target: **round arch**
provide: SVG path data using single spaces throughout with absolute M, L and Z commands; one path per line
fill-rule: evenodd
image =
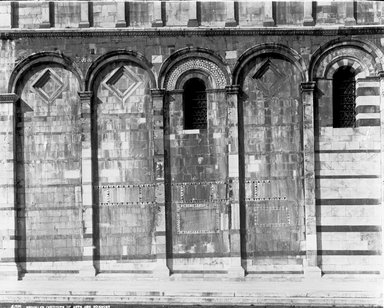
M 288 61 L 294 65 L 299 69 L 303 82 L 305 82 L 308 80 L 307 71 L 307 67 L 304 61 L 300 55 L 294 50 L 284 45 L 279 44 L 275 43 L 264 43 L 250 48 L 243 53 L 239 58 L 235 66 L 233 73 L 233 85 L 239 85 L 240 81 L 244 68 L 253 60 L 258 57 L 263 56 L 271 55 L 278 56 Z
M 209 49 L 201 48 L 192 48 L 188 47 L 179 50 L 167 58 L 160 70 L 158 82 L 159 86 L 167 90 L 173 90 L 178 88 L 184 82 L 180 82 L 180 79 L 186 80 L 185 79 L 189 72 L 193 75 L 199 72 L 203 75 L 207 76 L 209 81 L 207 85 L 211 88 L 224 88 L 231 83 L 230 78 L 231 74 L 228 66 L 222 58 Z
M 8 86 L 8 93 L 15 93 L 20 81 L 26 72 L 28 72 L 31 68 L 42 65 L 47 64 L 54 64 L 59 65 L 72 72 L 77 78 L 79 82 L 80 91 L 84 90 L 83 82 L 82 84 L 83 76 L 81 70 L 75 65 L 73 60 L 65 55 L 54 52 L 39 52 L 31 55 L 26 58 L 16 65 L 11 75 Z
M 359 59 L 355 57 L 350 56 L 342 57 L 344 56 L 339 56 L 332 60 L 334 61 L 329 62 L 325 69 L 325 73 L 324 77 L 327 79 L 332 79 L 335 72 L 341 67 L 347 66 L 351 68 L 355 74 L 355 78 L 364 78 L 369 75 L 369 68 Z
M 195 70 L 186 71 L 178 78 L 175 89 L 183 89 L 186 82 L 192 78 L 198 78 L 202 80 L 205 84 L 207 87 L 207 85 L 212 87 L 211 85 L 212 83 L 211 76 L 207 73 L 203 71 L 197 70 L 193 69 Z
M 309 80 L 314 80 L 317 78 L 327 78 L 335 65 L 335 58 L 338 59 L 336 66 L 338 67 L 343 63 L 348 63 L 359 67 L 365 76 L 376 75 L 383 69 L 383 64 L 381 60 L 384 56 L 381 50 L 371 42 L 365 40 L 352 38 L 348 39 L 343 38 L 339 38 L 330 41 L 317 49 L 311 57 L 309 67 Z M 348 53 L 346 49 L 351 49 L 354 51 L 353 56 L 349 50 Z M 344 49 L 346 52 L 343 54 L 339 53 Z
M 156 88 L 156 79 L 151 69 L 152 65 L 141 53 L 129 50 L 116 50 L 107 53 L 97 58 L 95 62 L 91 65 L 87 72 L 85 80 L 85 90 L 90 91 L 99 72 L 108 64 L 117 61 L 128 61 L 132 62 L 136 64 L 148 72 L 150 79 L 150 88 Z

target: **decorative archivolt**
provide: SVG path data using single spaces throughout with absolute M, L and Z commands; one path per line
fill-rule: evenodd
M 39 67 L 47 67 L 58 66 L 62 67 L 67 70 L 72 72 L 79 82 L 79 86 L 81 91 L 83 90 L 83 82 L 82 84 L 83 77 L 82 73 L 78 65 L 70 58 L 60 53 L 52 52 L 38 52 L 27 57 L 19 63 L 15 67 L 10 77 L 8 87 L 8 93 L 16 93 L 19 83 L 23 78 L 32 68 Z
M 224 89 L 227 84 L 225 73 L 221 70 L 219 66 L 213 62 L 205 59 L 199 58 L 188 58 L 182 61 L 181 61 L 174 66 L 169 73 L 164 83 L 166 90 L 172 90 L 176 89 L 180 77 L 184 75 L 189 71 L 193 72 L 200 71 L 204 72 L 208 76 L 212 83 L 211 87 L 217 89 Z
M 351 66 L 356 70 L 356 74 L 360 74 L 359 78 L 360 77 L 370 76 L 375 75 L 375 69 L 374 64 L 375 62 L 372 56 L 368 54 L 364 51 L 351 47 L 347 47 L 333 50 L 323 56 L 318 65 L 314 69 L 314 78 L 332 78 L 333 74 L 339 67 L 344 66 Z
M 310 79 L 323 78 L 332 78 L 334 72 L 341 66 L 349 66 L 356 70 L 357 78 L 372 76 L 377 76 L 382 69 L 383 65 L 381 62 L 383 57 L 383 53 L 373 43 L 362 40 L 346 40 L 336 39 L 338 40 L 333 40 L 321 47 L 313 54 L 309 71 Z
M 371 72 L 369 68 L 365 65 L 360 60 L 353 57 L 338 57 L 328 64 L 328 65 L 325 69 L 324 73 L 324 77 L 328 79 L 332 79 L 334 74 L 340 67 L 347 66 L 352 68 L 355 74 L 355 78 L 364 78 L 370 75 Z

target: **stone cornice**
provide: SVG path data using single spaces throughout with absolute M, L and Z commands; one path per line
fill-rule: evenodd
M 53 28 L 49 29 L 8 29 L 0 30 L 0 39 L 12 39 L 36 37 L 99 37 L 108 36 L 117 37 L 126 36 L 130 37 L 145 36 L 149 37 L 190 36 L 231 36 L 280 35 L 334 36 L 339 35 L 367 35 L 384 34 L 384 26 L 379 26 L 363 26 L 341 27 L 327 27 L 295 28 L 284 27 L 266 28 L 197 28 L 193 29 L 177 28 L 147 29 L 136 29 L 132 28 L 120 29 L 107 29 L 95 28 L 81 29 L 57 29 Z

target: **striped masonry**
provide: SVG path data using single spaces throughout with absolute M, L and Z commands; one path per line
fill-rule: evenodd
M 380 84 L 378 78 L 367 78 L 362 80 L 357 80 L 356 87 L 356 126 L 380 126 Z

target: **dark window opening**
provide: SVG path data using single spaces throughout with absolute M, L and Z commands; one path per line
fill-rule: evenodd
M 184 124 L 184 129 L 207 129 L 207 101 L 206 88 L 204 83 L 201 79 L 197 78 L 191 78 L 185 83 L 184 88 L 183 98 Z
M 333 77 L 333 127 L 337 128 L 346 127 L 354 127 L 356 119 L 355 102 L 355 86 L 355 75 L 351 67 L 346 66 L 338 69 Z

